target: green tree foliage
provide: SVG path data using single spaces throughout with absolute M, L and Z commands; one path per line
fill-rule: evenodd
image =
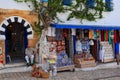
M 69 19 L 74 18 L 80 19 L 80 20 L 82 24 L 82 20 L 95 21 L 97 20 L 95 19 L 98 19 L 103 18 L 103 14 L 102 14 L 105 10 L 105 2 L 104 4 L 103 0 L 94 0 L 95 3 L 92 8 L 90 7 L 88 7 L 87 2 L 88 4 L 88 0 L 73 0 L 71 4 L 69 5 L 63 5 L 63 0 L 48 0 L 48 6 L 46 7 L 45 8 L 42 4 L 42 2 L 38 2 L 37 0 L 16 0 L 14 1 L 21 2 L 32 2 L 32 3 L 34 6 L 34 13 L 35 11 L 38 15 L 39 20 L 43 19 L 42 20 L 42 21 L 45 27 L 50 26 L 46 23 L 46 19 L 48 19 L 52 22 L 54 22 L 54 20 L 57 20 L 57 22 L 62 21 L 57 17 L 57 13 L 59 13 L 64 12 L 62 13 L 69 11 L 71 12 L 68 17 L 67 20 L 71 20 Z M 38 24 L 40 24 L 40 21 L 39 22 Z

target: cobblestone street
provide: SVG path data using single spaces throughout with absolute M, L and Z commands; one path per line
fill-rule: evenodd
M 57 76 L 53 78 L 45 79 L 38 78 L 32 77 L 31 78 L 31 73 L 29 72 L 20 72 L 6 73 L 1 73 L 0 76 L 0 80 L 120 80 L 120 68 L 112 68 L 110 69 L 105 69 L 97 70 L 85 71 L 81 71 L 83 70 L 72 72 L 68 71 L 62 72 L 58 72 Z

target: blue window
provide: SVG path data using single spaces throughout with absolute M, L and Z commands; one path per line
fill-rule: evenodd
M 112 11 L 113 9 L 113 5 L 112 0 L 105 0 L 105 7 L 107 11 Z
M 48 0 L 40 0 L 43 2 L 48 2 Z
M 94 8 L 95 2 L 95 0 L 87 0 L 87 6 L 90 8 Z
M 63 0 L 63 4 L 66 5 L 70 5 L 72 2 L 72 0 Z

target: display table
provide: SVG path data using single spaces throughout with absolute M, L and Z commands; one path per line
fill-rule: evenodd
M 57 71 L 63 71 L 67 70 L 74 71 L 75 70 L 75 66 L 73 65 L 66 65 L 68 66 L 57 67 Z
M 74 61 L 75 67 L 80 68 L 95 67 L 96 65 L 95 59 L 91 56 L 91 57 L 87 59 L 81 58 L 81 59 L 76 57 L 75 55 L 74 57 Z
M 75 63 L 75 66 L 78 68 L 84 68 L 91 67 L 95 67 L 96 65 L 96 64 L 95 60 L 83 60 L 77 59 Z

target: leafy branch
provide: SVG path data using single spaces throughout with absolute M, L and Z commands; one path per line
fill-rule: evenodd
M 38 20 L 39 20 L 37 24 L 39 25 L 37 25 L 38 27 L 41 23 L 42 22 L 44 27 L 46 28 L 47 27 L 50 25 L 50 22 L 55 22 L 53 23 L 60 22 L 62 21 L 57 17 L 57 13 L 63 13 L 68 11 L 72 11 L 71 12 L 68 17 L 67 20 L 71 20 L 69 19 L 74 18 L 80 19 L 80 20 L 82 24 L 82 20 L 95 21 L 96 21 L 96 19 L 104 18 L 103 17 L 103 13 L 105 10 L 105 2 L 104 4 L 103 0 L 91 0 L 95 2 L 91 4 L 93 4 L 92 7 L 89 3 L 89 0 L 76 0 L 76 2 L 72 1 L 72 3 L 70 5 L 64 6 L 63 3 L 64 0 L 48 0 L 48 6 L 46 7 L 42 5 L 42 2 L 38 2 L 37 0 L 14 0 L 18 2 L 23 2 L 27 3 L 28 2 L 32 2 L 32 3 L 34 7 L 33 11 L 37 13 L 38 15 Z M 28 5 L 29 7 L 31 6 L 29 5 Z

